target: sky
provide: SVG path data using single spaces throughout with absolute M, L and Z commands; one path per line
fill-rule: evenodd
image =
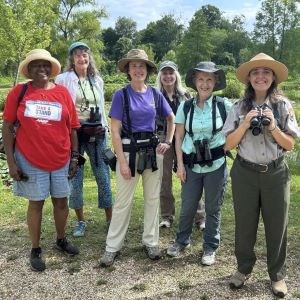
M 201 8 L 201 6 L 209 4 L 218 7 L 225 17 L 232 19 L 235 15 L 239 15 L 243 14 L 246 18 L 246 29 L 250 31 L 253 29 L 253 24 L 255 20 L 255 15 L 261 4 L 259 0 L 221 0 L 210 1 L 200 0 L 174 0 L 170 1 L 158 0 L 97 0 L 99 5 L 105 9 L 108 15 L 108 19 L 102 19 L 102 24 L 103 28 L 114 27 L 116 21 L 119 16 L 131 18 L 136 21 L 138 30 L 146 28 L 147 24 L 152 21 L 156 21 L 160 19 L 163 14 L 172 14 L 179 18 L 183 24 L 187 27 L 189 22 L 196 11 Z

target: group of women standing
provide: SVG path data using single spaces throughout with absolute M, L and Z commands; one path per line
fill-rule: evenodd
M 256 259 L 254 249 L 260 212 L 263 218 L 267 245 L 267 264 L 274 294 L 283 298 L 288 291 L 284 281 L 287 240 L 287 227 L 289 196 L 289 171 L 283 159 L 286 151 L 292 150 L 299 132 L 291 104 L 278 90 L 277 85 L 286 79 L 288 72 L 283 64 L 262 53 L 237 68 L 237 78 L 246 85 L 244 97 L 232 105 L 228 99 L 213 95 L 214 91 L 223 90 L 226 86 L 225 73 L 212 62 L 201 62 L 187 72 L 185 83 L 197 93 L 193 98 L 182 88 L 177 66 L 174 62 L 166 61 L 161 64 L 157 81 L 158 90 L 146 84 L 149 77 L 157 68 L 142 49 L 132 49 L 118 63 L 119 70 L 127 75 L 130 84 L 115 92 L 109 113 L 112 144 L 117 157 L 116 170 L 116 195 L 113 210 L 109 170 L 103 159 L 103 150 L 107 147 L 108 125 L 104 108 L 103 82 L 95 66 L 90 48 L 82 42 L 75 42 L 69 48 L 66 72 L 60 75 L 60 63 L 45 50 L 37 49 L 30 52 L 20 66 L 20 73 L 31 80 L 28 84 L 15 86 L 8 95 L 4 113 L 3 137 L 10 173 L 14 180 L 14 193 L 29 199 L 27 219 L 32 245 L 30 263 L 33 270 L 44 271 L 45 266 L 40 245 L 41 220 L 44 200 L 51 194 L 57 235 L 56 248 L 70 255 L 76 255 L 80 251 L 65 237 L 65 229 L 68 213 L 67 198 L 70 193 L 69 206 L 75 209 L 77 220 L 73 236 L 84 236 L 86 226 L 83 210 L 83 164 L 79 164 L 84 153 L 88 155 L 98 187 L 98 207 L 104 209 L 109 226 L 105 251 L 100 260 L 100 265 L 106 267 L 113 264 L 124 242 L 129 223 L 135 190 L 141 176 L 143 183 L 144 207 L 144 226 L 142 241 L 146 255 L 152 260 L 160 259 L 159 238 L 159 227 L 171 227 L 175 214 L 174 197 L 172 193 L 172 169 L 176 169 L 177 175 L 181 182 L 181 209 L 175 242 L 168 247 L 167 254 L 173 257 L 189 246 L 195 216 L 201 208 L 199 201 L 205 191 L 205 219 L 201 264 L 210 265 L 215 263 L 217 250 L 220 244 L 220 218 L 227 177 L 226 151 L 236 148 L 237 154 L 230 172 L 235 215 L 235 252 L 238 268 L 229 281 L 232 288 L 241 288 L 250 275 Z M 159 206 L 163 221 L 159 223 Z M 56 76 L 55 85 L 49 79 Z M 71 194 L 68 182 L 68 177 L 71 181 Z M 16 120 L 18 124 L 15 136 Z

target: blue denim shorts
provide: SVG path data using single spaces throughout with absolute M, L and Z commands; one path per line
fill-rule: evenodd
M 25 157 L 16 149 L 15 153 L 15 157 L 17 164 L 24 174 L 28 176 L 28 181 L 13 181 L 13 189 L 14 195 L 24 197 L 30 200 L 37 201 L 41 201 L 45 199 L 50 195 L 54 198 L 63 198 L 69 196 L 70 192 L 70 189 L 68 177 L 69 161 L 66 165 L 59 169 L 54 171 L 47 171 L 37 168 L 27 161 Z

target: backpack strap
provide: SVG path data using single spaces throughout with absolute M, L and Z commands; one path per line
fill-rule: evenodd
M 126 87 L 122 88 L 122 89 L 124 101 L 124 108 L 126 116 L 128 128 L 127 129 L 129 136 L 133 135 L 132 134 L 132 130 L 131 121 L 129 113 L 129 106 L 130 106 L 128 93 L 127 88 L 128 87 Z
M 191 99 L 185 101 L 183 106 L 183 110 L 185 118 L 185 124 L 186 122 L 188 113 L 190 110 L 189 127 L 188 134 L 192 137 L 193 137 L 192 126 L 193 117 L 194 113 L 194 109 L 193 100 L 195 98 L 191 98 Z
M 24 84 L 22 84 L 22 88 L 18 98 L 18 107 L 23 98 L 27 90 L 28 86 L 28 84 L 26 83 Z
M 224 102 L 224 99 L 220 97 L 214 96 L 212 102 L 212 114 L 213 126 L 212 135 L 214 135 L 218 132 L 221 131 L 226 120 L 227 114 Z M 220 128 L 216 129 L 216 105 L 218 108 L 219 112 L 222 119 L 223 124 Z

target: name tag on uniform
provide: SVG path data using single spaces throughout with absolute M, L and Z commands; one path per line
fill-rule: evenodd
M 62 106 L 60 103 L 56 102 L 52 102 L 28 100 L 27 102 L 26 100 L 26 105 L 25 109 L 24 116 L 33 118 L 40 119 L 55 121 L 59 121 L 61 120 L 62 110 Z

